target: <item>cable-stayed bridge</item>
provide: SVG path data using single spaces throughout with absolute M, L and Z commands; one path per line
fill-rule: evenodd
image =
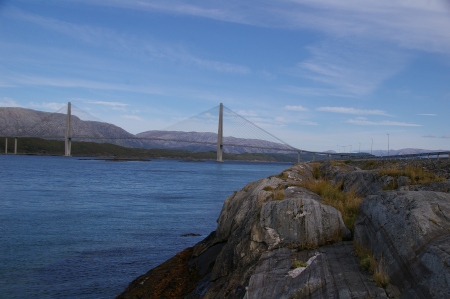
M 134 135 L 116 126 L 101 121 L 70 103 L 67 105 L 54 113 L 48 113 L 19 108 L 11 109 L 10 113 L 26 113 L 26 120 L 10 123 L 0 118 L 0 137 L 14 138 L 15 144 L 18 138 L 26 137 L 59 140 L 65 140 L 65 156 L 71 156 L 71 142 L 83 141 L 105 142 L 132 147 L 151 148 L 186 148 L 195 151 L 204 151 L 217 150 L 217 160 L 222 162 L 222 152 L 234 153 L 253 152 L 267 153 L 271 152 L 294 153 L 299 151 L 221 104 L 206 111 L 159 131 L 153 130 Z M 19 115 L 14 119 L 20 119 Z
M 20 108 L 10 108 L 6 113 L 12 114 L 16 113 L 14 123 L 9 122 L 4 113 L 0 115 L 0 137 L 5 137 L 5 152 L 7 152 L 7 138 L 14 138 L 15 147 L 17 153 L 17 139 L 25 137 L 59 140 L 65 140 L 65 156 L 71 156 L 71 142 L 83 141 L 106 142 L 129 147 L 149 148 L 187 149 L 193 151 L 217 151 L 217 161 L 223 161 L 223 153 L 281 153 L 296 156 L 300 162 L 302 154 L 307 154 L 315 159 L 316 155 L 329 159 L 344 158 L 362 158 L 354 154 L 316 152 L 295 148 L 228 108 L 221 104 L 162 130 L 152 130 L 134 135 L 114 125 L 103 122 L 69 102 L 67 105 L 54 113 L 49 113 Z M 432 156 L 448 155 L 448 152 L 435 152 L 427 154 Z M 408 155 L 408 157 L 423 156 L 424 154 L 419 155 Z

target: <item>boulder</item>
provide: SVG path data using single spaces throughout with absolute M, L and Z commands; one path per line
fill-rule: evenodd
M 259 226 L 265 230 L 262 238 L 252 235 L 253 240 L 266 243 L 270 250 L 277 247 L 300 248 L 314 248 L 331 243 L 342 240 L 343 237 L 348 238 L 351 236 L 351 232 L 344 226 L 340 212 L 331 206 L 320 204 L 321 198 L 317 195 L 299 187 L 288 187 L 289 195 L 283 200 L 266 202 L 261 208 Z

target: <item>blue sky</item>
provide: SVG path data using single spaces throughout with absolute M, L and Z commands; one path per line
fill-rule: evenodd
M 301 149 L 320 151 L 330 150 L 341 151 L 347 146 L 346 151 L 369 150 L 373 139 L 373 149 L 387 149 L 389 133 L 390 148 L 450 149 L 450 0 L 355 0 L 203 1 L 89 0 L 0 0 L 0 106 L 15 106 L 55 112 L 69 101 L 101 120 L 115 124 L 133 133 L 164 128 L 216 106 L 221 103 L 290 144 Z

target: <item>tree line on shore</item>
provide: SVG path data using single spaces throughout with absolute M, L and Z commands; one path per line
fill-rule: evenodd
M 150 159 L 163 158 L 176 159 L 199 160 L 216 160 L 216 151 L 196 152 L 185 150 L 161 149 L 153 149 L 133 148 L 116 145 L 108 143 L 84 142 L 72 142 L 72 153 L 74 156 L 89 157 L 109 157 L 139 159 Z M 60 156 L 64 155 L 64 141 L 60 140 L 48 140 L 37 138 L 19 138 L 17 145 L 17 153 L 29 155 L 49 155 Z M 280 162 L 297 162 L 297 154 L 257 153 L 230 154 L 224 153 L 224 160 L 255 161 Z M 8 142 L 8 153 L 14 153 L 14 141 Z M 0 145 L 0 153 L 5 153 L 5 144 L 3 141 Z

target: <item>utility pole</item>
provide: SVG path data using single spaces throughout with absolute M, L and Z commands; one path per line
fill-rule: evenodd
M 217 149 L 217 162 L 223 162 L 223 118 L 223 105 L 224 104 L 220 103 L 219 116 L 218 130 Z
M 388 139 L 388 152 L 387 156 L 389 157 L 389 133 L 387 133 Z
M 371 145 L 371 156 L 372 154 L 373 144 L 373 140 L 371 137 L 371 142 L 372 140 Z

